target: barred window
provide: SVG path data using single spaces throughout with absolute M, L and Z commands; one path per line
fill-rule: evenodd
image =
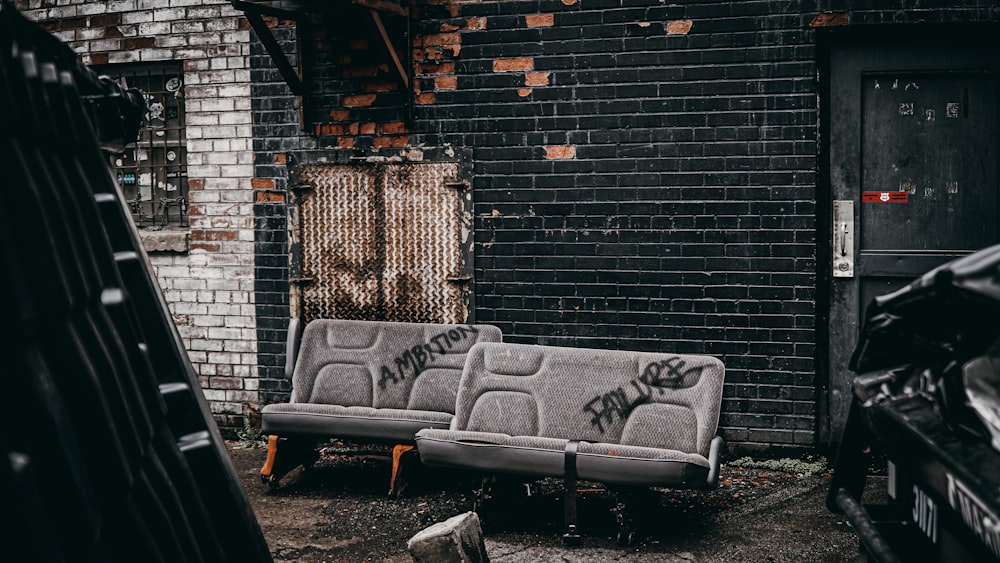
M 162 229 L 166 227 L 186 227 L 188 223 L 188 185 L 187 181 L 183 71 L 180 65 L 175 63 L 157 63 L 136 65 L 107 65 L 95 68 L 96 72 L 107 76 L 130 88 L 136 88 L 143 92 L 146 102 L 146 115 L 137 140 L 123 152 L 112 156 L 112 166 L 118 182 L 130 207 L 135 224 L 142 229 Z

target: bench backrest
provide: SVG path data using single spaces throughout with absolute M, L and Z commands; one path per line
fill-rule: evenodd
M 501 330 L 491 325 L 461 325 L 322 319 L 309 322 L 303 333 L 292 377 L 292 403 L 314 403 L 387 408 L 428 410 L 454 413 L 457 388 L 467 352 L 477 342 L 497 342 L 501 340 Z
M 715 357 L 703 356 L 523 345 L 506 343 L 476 344 L 469 352 L 457 399 L 457 409 L 451 426 L 453 430 L 505 433 L 514 436 L 536 436 L 663 448 L 708 455 L 710 443 L 717 429 L 723 387 L 724 365 Z

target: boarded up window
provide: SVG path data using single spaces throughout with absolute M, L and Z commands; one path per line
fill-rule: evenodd
M 458 179 L 458 163 L 355 164 L 302 164 L 296 172 L 301 191 L 296 228 L 293 217 L 293 234 L 298 233 L 299 241 L 293 241 L 293 255 L 298 247 L 301 277 L 298 294 L 303 322 L 321 318 L 457 323 L 469 321 L 472 265 L 471 193 Z

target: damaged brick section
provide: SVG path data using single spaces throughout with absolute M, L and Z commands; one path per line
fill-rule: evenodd
M 669 21 L 666 27 L 668 35 L 684 35 L 688 34 L 693 26 L 693 21 L 689 19 L 685 19 L 681 20 L 677 20 Z
M 850 16 L 849 12 L 830 12 L 817 14 L 810 23 L 810 27 L 832 27 L 845 26 L 850 24 Z
M 576 153 L 575 146 L 570 145 L 568 146 L 545 146 L 545 158 L 550 160 L 573 159 Z

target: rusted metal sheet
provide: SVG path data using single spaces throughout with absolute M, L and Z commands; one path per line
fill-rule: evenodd
M 471 219 L 469 195 L 457 181 L 459 165 L 452 163 L 394 163 L 330 164 L 302 164 L 297 171 L 298 183 L 305 188 L 299 201 L 297 234 L 300 244 L 302 285 L 298 295 L 302 319 L 330 318 L 455 323 L 468 321 L 471 262 Z

